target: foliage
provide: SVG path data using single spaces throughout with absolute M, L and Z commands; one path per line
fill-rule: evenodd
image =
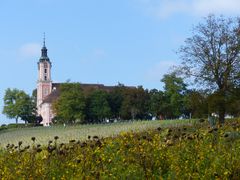
M 20 141 L 15 145 L 8 144 L 6 149 L 0 151 L 0 179 L 65 179 L 190 179 L 240 179 L 240 149 L 240 120 L 228 121 L 224 127 L 208 129 L 205 122 L 193 125 L 188 125 L 170 128 L 165 128 L 159 127 L 155 130 L 148 130 L 139 133 L 129 132 L 124 132 L 115 137 L 101 138 L 97 136 L 89 137 L 87 141 L 80 141 L 73 139 L 66 143 L 62 143 L 57 135 L 45 147 L 35 143 L 37 138 L 32 136 L 32 146 L 26 146 Z
M 114 119 L 120 119 L 120 112 L 122 105 L 124 93 L 124 89 L 125 89 L 124 85 L 120 84 L 119 85 L 114 87 L 114 89 L 110 92 L 108 97 L 108 101 L 111 111 L 111 118 Z
M 136 90 L 136 106 L 138 110 L 138 114 L 136 116 L 137 119 L 149 119 L 149 108 L 150 98 L 148 90 L 145 90 L 142 86 L 138 86 L 138 88 Z
M 154 117 L 158 117 L 161 113 L 160 107 L 161 109 L 161 104 L 159 103 L 163 102 L 160 100 L 162 100 L 161 96 L 162 97 L 160 93 L 162 92 L 160 91 L 157 90 L 157 89 L 153 89 L 149 91 L 150 101 L 149 107 L 149 111 Z
M 191 117 L 194 118 L 200 118 L 204 117 L 206 118 L 208 114 L 208 109 L 209 111 L 208 104 L 209 103 L 208 94 L 206 92 L 202 91 L 192 90 L 188 90 L 185 95 L 184 98 L 184 105 L 186 106 L 187 112 L 188 110 L 190 114 L 191 112 Z
M 239 97 L 240 92 L 240 88 L 236 88 L 232 90 L 232 92 L 227 94 L 226 103 L 226 112 L 231 115 L 235 117 L 239 117 L 240 115 L 240 95 Z
M 240 73 L 240 27 L 239 18 L 233 19 L 232 18 L 216 17 L 213 15 L 211 15 L 206 18 L 204 23 L 199 23 L 193 30 L 193 36 L 185 40 L 185 45 L 182 46 L 180 50 L 183 65 L 182 69 L 185 74 L 192 77 L 197 81 L 206 84 L 210 86 L 211 90 L 214 90 L 218 97 L 218 109 L 217 113 L 219 114 L 220 123 L 224 123 L 224 118 L 226 111 L 226 99 L 227 95 L 231 90 L 239 85 Z
M 125 88 L 123 96 L 123 100 L 121 108 L 120 113 L 122 119 L 133 119 L 131 120 L 140 119 L 146 119 L 146 118 L 148 114 L 149 104 L 148 105 L 149 101 L 148 91 L 143 89 L 143 87 L 141 86 L 136 87 L 138 88 Z
M 110 118 L 111 114 L 111 110 L 109 106 L 108 100 L 108 96 L 107 92 L 100 90 L 94 90 L 87 98 L 87 118 L 89 121 L 87 122 L 98 123 L 103 122 L 105 118 Z
M 184 94 L 186 90 L 186 85 L 183 80 L 182 78 L 177 76 L 176 72 L 173 72 L 169 74 L 165 74 L 161 81 L 164 82 L 165 95 L 167 98 L 167 109 L 166 107 L 167 113 L 167 117 L 165 118 L 175 118 L 180 116 L 184 111 L 184 107 L 183 100 Z
M 16 119 L 16 123 L 18 123 L 18 119 L 20 118 L 26 122 L 31 123 L 29 122 L 34 122 L 36 117 L 36 105 L 31 97 L 28 95 L 23 91 L 16 89 L 12 89 L 8 88 L 5 93 L 4 100 L 4 105 L 3 114 L 7 115 L 7 117 Z
M 83 122 L 85 115 L 84 113 L 85 109 L 85 99 L 80 83 L 65 83 L 60 85 L 60 91 L 61 93 L 58 99 L 53 103 L 53 111 L 54 111 L 56 115 L 56 119 L 64 123 L 68 123 Z
M 5 125 L 1 125 L 0 128 L 0 132 L 2 130 L 6 130 L 7 128 L 7 126 Z

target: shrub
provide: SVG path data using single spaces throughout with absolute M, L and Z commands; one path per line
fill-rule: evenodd
M 26 123 L 28 124 L 20 123 L 22 124 L 10 123 L 12 124 L 8 124 L 7 127 L 8 129 L 19 128 L 31 127 L 35 127 L 37 125 L 34 123 Z M 38 125 L 41 126 L 43 125 Z

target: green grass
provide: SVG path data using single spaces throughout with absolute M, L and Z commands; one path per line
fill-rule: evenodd
M 159 127 L 173 126 L 177 126 L 181 124 L 187 124 L 193 122 L 188 120 L 157 120 L 155 121 L 142 121 L 126 122 L 107 124 L 81 125 L 71 126 L 65 127 L 61 125 L 49 127 L 33 127 L 21 128 L 9 129 L 0 131 L 0 147 L 6 147 L 7 144 L 18 144 L 19 141 L 22 141 L 24 145 L 30 145 L 32 142 L 30 137 L 36 137 L 36 143 L 39 144 L 47 145 L 49 140 L 53 140 L 54 136 L 59 136 L 61 142 L 68 142 L 73 139 L 80 140 L 86 140 L 90 136 L 108 137 L 117 135 L 122 132 L 127 132 L 132 131 L 136 132 L 143 131 L 147 129 L 153 129 Z

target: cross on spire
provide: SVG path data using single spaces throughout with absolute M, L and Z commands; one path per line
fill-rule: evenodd
M 45 31 L 43 34 L 43 45 L 45 48 Z

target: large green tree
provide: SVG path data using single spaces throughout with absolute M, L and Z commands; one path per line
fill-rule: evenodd
M 135 101 L 136 105 L 137 110 L 138 108 L 138 114 L 137 112 L 136 118 L 140 119 L 144 119 L 149 118 L 149 114 L 150 98 L 148 90 L 143 88 L 142 86 L 138 86 L 136 89 L 136 97 L 135 95 L 136 99 Z
M 152 116 L 156 117 L 160 119 L 164 119 L 166 116 L 166 112 L 168 111 L 167 106 L 167 102 L 165 94 L 163 91 L 160 91 L 156 89 L 153 89 L 149 91 L 150 100 L 149 105 L 149 111 L 152 115 Z
M 99 123 L 104 121 L 105 119 L 109 119 L 111 116 L 111 110 L 108 101 L 108 93 L 102 90 L 95 90 L 88 96 L 87 101 L 87 109 L 88 121 L 95 123 Z
M 240 79 L 240 18 L 232 18 L 216 17 L 213 15 L 209 15 L 211 16 L 206 17 L 204 22 L 199 23 L 198 25 L 194 27 L 192 37 L 186 39 L 185 43 L 180 49 L 180 53 L 182 61 L 182 72 L 188 76 L 192 77 L 198 82 L 204 84 L 210 88 L 218 97 L 218 111 L 220 123 L 224 123 L 224 119 L 226 111 L 226 98 L 228 93 L 234 88 L 239 85 Z
M 117 85 L 119 86 L 114 87 L 114 89 L 109 93 L 108 100 L 109 105 L 111 110 L 112 118 L 114 119 L 118 119 L 122 118 L 120 116 L 120 112 L 124 96 L 124 89 L 125 89 L 124 85 L 120 84 Z
M 60 85 L 60 95 L 57 100 L 53 103 L 53 111 L 55 112 L 56 116 L 56 120 L 61 122 L 64 123 L 68 123 L 83 122 L 85 117 L 85 99 L 83 91 L 82 91 L 80 83 L 65 83 Z
M 194 90 L 188 90 L 184 97 L 184 105 L 189 113 L 191 113 L 191 117 L 194 118 L 203 118 L 208 116 L 208 96 L 207 92 L 193 89 Z
M 16 121 L 16 123 L 18 123 L 18 119 L 24 120 L 26 122 L 31 123 L 35 121 L 36 119 L 36 106 L 32 97 L 31 97 L 23 91 L 21 90 L 16 89 L 12 89 L 8 88 L 5 93 L 4 99 L 4 103 L 3 114 L 10 118 L 14 118 Z
M 240 92 L 240 88 L 235 88 L 233 92 L 230 95 L 230 92 L 227 96 L 227 99 L 226 110 L 228 114 L 233 116 L 238 117 L 240 116 L 240 95 L 239 97 Z
M 127 87 L 124 89 L 123 100 L 120 112 L 122 118 L 125 119 L 133 119 L 131 120 L 138 119 L 143 119 L 147 117 L 149 108 L 149 95 L 147 90 L 144 90 L 142 86 L 138 86 L 137 88 L 133 87 Z
M 176 118 L 183 114 L 184 112 L 184 94 L 186 90 L 186 85 L 181 77 L 178 77 L 176 72 L 173 72 L 169 74 L 165 74 L 161 81 L 164 83 L 165 97 L 166 95 L 165 101 L 166 99 L 166 110 L 165 115 L 166 113 L 166 118 Z
M 216 112 L 219 110 L 220 106 L 223 106 L 227 109 L 225 110 L 228 115 L 235 116 L 239 116 L 240 112 L 240 96 L 239 98 L 240 90 L 237 88 L 233 89 L 235 90 L 231 90 L 231 92 L 227 92 L 225 95 L 221 94 L 221 91 L 217 91 L 213 93 L 208 96 L 208 109 L 210 113 L 215 112 Z M 225 102 L 224 103 L 224 104 L 221 103 Z

